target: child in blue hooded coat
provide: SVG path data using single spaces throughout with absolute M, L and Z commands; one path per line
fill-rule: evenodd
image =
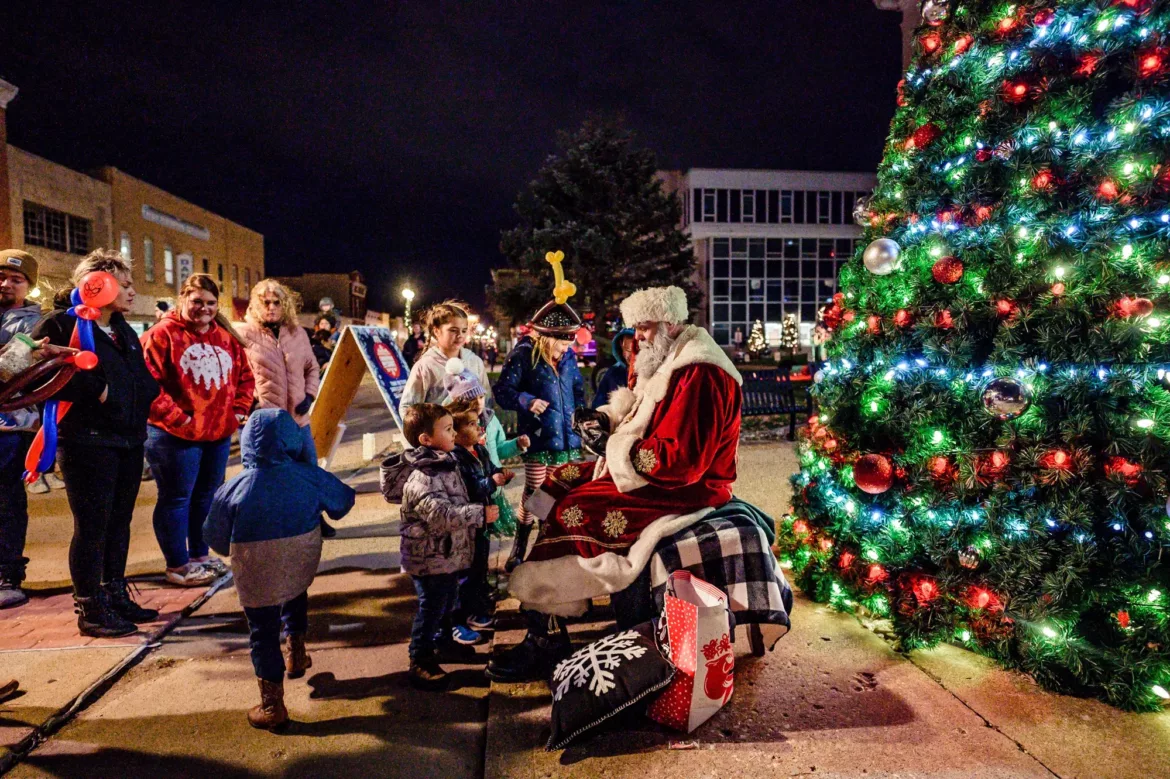
M 283 725 L 289 718 L 283 703 L 283 682 L 286 670 L 290 679 L 301 677 L 312 662 L 304 646 L 307 627 L 307 590 L 317 572 L 321 551 L 320 515 L 322 510 L 335 520 L 343 517 L 354 507 L 355 491 L 330 473 L 311 463 L 295 461 L 304 444 L 301 432 L 293 418 L 284 409 L 260 409 L 251 415 L 240 439 L 244 470 L 217 490 L 204 527 L 204 538 L 217 553 L 231 556 L 231 566 L 239 597 L 249 624 L 251 656 L 261 693 L 261 704 L 248 711 L 250 725 L 269 730 Z M 281 624 L 288 638 L 287 654 L 281 658 Z

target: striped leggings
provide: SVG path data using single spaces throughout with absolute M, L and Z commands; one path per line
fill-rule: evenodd
M 518 519 L 519 524 L 531 525 L 536 522 L 537 516 L 524 507 L 524 503 L 543 483 L 548 473 L 549 466 L 539 463 L 525 462 L 525 483 L 522 501 Z

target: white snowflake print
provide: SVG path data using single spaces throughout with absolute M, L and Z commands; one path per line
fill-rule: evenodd
M 557 665 L 553 675 L 553 683 L 557 684 L 554 694 L 554 700 L 559 701 L 571 686 L 584 687 L 588 681 L 588 688 L 598 698 L 616 687 L 613 671 L 621 666 L 623 661 L 641 657 L 648 649 L 635 643 L 639 634 L 632 630 L 608 636 L 585 647 Z
M 568 528 L 575 528 L 581 526 L 584 519 L 584 514 L 582 510 L 579 506 L 571 506 L 562 512 L 561 517 L 563 524 Z
M 648 449 L 640 449 L 635 456 L 633 465 L 636 471 L 643 474 L 648 474 L 654 470 L 658 464 L 657 458 L 654 452 Z
M 202 384 L 205 390 L 210 390 L 213 384 L 217 390 L 226 384 L 231 373 L 233 365 L 232 357 L 222 348 L 210 344 L 196 343 L 188 347 L 180 357 L 179 366 L 184 373 L 190 375 L 194 384 Z
M 619 537 L 624 533 L 628 523 L 624 515 L 621 511 L 615 510 L 607 513 L 603 523 L 603 530 L 610 536 L 615 538 Z

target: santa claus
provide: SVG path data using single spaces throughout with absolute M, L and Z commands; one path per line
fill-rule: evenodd
M 562 465 L 550 474 L 552 485 L 568 488 L 552 507 L 527 561 L 514 570 L 510 591 L 520 599 L 528 617 L 529 633 L 522 644 L 497 655 L 488 668 L 489 677 L 502 681 L 542 678 L 568 648 L 568 635 L 558 617 L 581 614 L 590 598 L 619 592 L 631 585 L 648 563 L 659 541 L 697 522 L 732 498 L 740 430 L 742 378 L 728 357 L 703 328 L 689 324 L 685 293 L 675 286 L 638 291 L 620 304 L 624 323 L 634 328 L 638 347 L 634 388 L 614 391 L 600 418 L 609 433 L 603 455 L 589 473 L 579 464 Z

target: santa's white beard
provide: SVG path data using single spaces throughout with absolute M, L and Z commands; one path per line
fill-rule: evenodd
M 639 349 L 635 362 L 635 371 L 639 379 L 649 379 L 665 361 L 675 343 L 676 339 L 670 337 L 668 325 L 664 323 L 659 323 L 653 342 L 643 342 L 639 344 Z

